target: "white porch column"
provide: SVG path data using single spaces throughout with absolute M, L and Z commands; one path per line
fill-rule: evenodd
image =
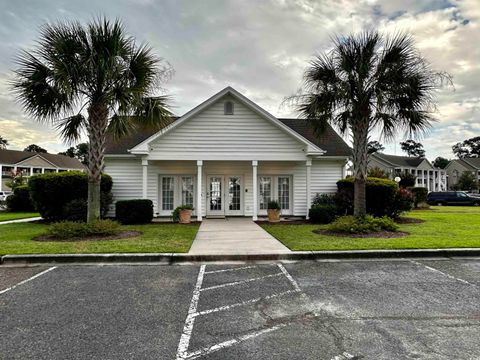
M 420 170 L 422 171 L 422 187 L 425 187 L 425 172 L 424 170 Z
M 442 187 L 442 181 L 443 183 L 442 178 L 443 173 L 440 169 L 438 172 L 438 191 L 442 191 L 443 190 Z M 446 186 L 445 187 L 446 189 Z
M 33 176 L 34 171 L 33 173 L 33 167 L 30 167 L 30 176 Z
M 196 207 L 197 221 L 202 221 L 202 171 L 203 161 L 198 159 L 197 164 L 197 198 Z
M 2 191 L 3 179 L 2 180 L 3 172 L 3 167 L 4 166 L 0 165 L 0 191 Z
M 309 210 L 311 206 L 311 171 L 312 161 L 313 160 L 309 159 L 306 162 L 306 202 L 307 206 L 306 213 L 306 218 L 308 221 L 309 217 Z
M 429 193 L 430 191 L 430 170 L 427 170 L 427 187 Z
M 42 174 L 46 173 L 45 172 L 45 168 L 42 168 L 41 171 Z
M 144 158 L 142 160 L 142 197 L 143 199 L 147 199 L 148 189 L 148 160 Z
M 258 220 L 258 209 L 257 211 L 258 206 L 258 202 L 257 177 L 257 173 L 258 161 L 254 160 L 252 162 L 253 190 L 252 188 L 253 194 L 253 213 L 252 220 L 254 221 Z

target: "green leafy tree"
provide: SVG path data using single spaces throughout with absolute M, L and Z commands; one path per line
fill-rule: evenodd
M 385 150 L 385 148 L 380 142 L 376 141 L 369 141 L 367 145 L 368 153 L 369 155 L 374 153 L 381 152 L 384 150 Z
M 425 151 L 422 144 L 413 140 L 410 139 L 400 143 L 402 151 L 407 152 L 408 156 L 425 158 Z
M 446 169 L 445 168 L 449 163 L 451 161 L 443 157 L 439 156 L 434 160 L 433 165 L 434 167 L 442 169 Z
M 459 158 L 480 157 L 480 136 L 474 137 L 455 144 L 452 148 L 453 153 Z
M 2 137 L 1 135 L 0 138 L 0 149 L 6 149 L 9 144 L 7 139 Z
M 333 124 L 343 133 L 350 133 L 353 142 L 354 188 L 354 216 L 364 216 L 366 212 L 365 184 L 367 175 L 369 133 L 375 128 L 380 129 L 385 138 L 391 138 L 399 131 L 403 130 L 412 134 L 425 131 L 432 121 L 431 112 L 434 108 L 434 93 L 449 76 L 434 72 L 426 61 L 415 48 L 411 37 L 403 33 L 388 38 L 373 31 L 345 37 L 336 37 L 333 50 L 317 56 L 306 70 L 304 77 L 304 85 L 297 95 L 293 96 L 298 109 L 318 133 L 322 132 L 328 123 Z
M 85 165 L 88 165 L 88 143 L 82 143 L 78 144 L 74 147 L 69 147 L 66 151 L 58 153 L 58 154 L 68 156 L 73 158 L 77 158 L 80 161 Z
M 32 50 L 21 52 L 17 59 L 16 77 L 13 83 L 13 87 L 19 100 L 27 112 L 38 120 L 53 122 L 66 141 L 77 141 L 84 132 L 88 135 L 89 148 L 88 153 L 88 221 L 92 222 L 100 217 L 100 186 L 101 176 L 104 166 L 104 153 L 107 130 L 117 137 L 128 134 L 139 125 L 159 128 L 170 119 L 171 113 L 167 108 L 167 96 L 157 95 L 159 82 L 171 74 L 171 68 L 153 53 L 148 45 L 137 45 L 133 37 L 127 35 L 120 21 L 111 22 L 106 19 L 99 19 L 91 22 L 84 26 L 77 22 L 58 23 L 45 25 L 41 31 L 37 47 Z
M 475 177 L 475 175 L 468 171 L 466 171 L 462 173 L 462 174 L 459 178 L 457 184 L 454 185 L 455 190 L 462 190 L 469 191 L 478 189 L 478 183 Z
M 28 146 L 22 151 L 30 152 L 43 153 L 47 153 L 47 150 L 35 144 L 32 144 Z

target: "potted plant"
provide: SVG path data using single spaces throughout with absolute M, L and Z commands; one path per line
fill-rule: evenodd
M 183 205 L 179 206 L 174 210 L 172 215 L 173 219 L 174 222 L 178 222 L 183 224 L 187 224 L 191 222 L 191 218 L 192 212 L 195 209 L 190 205 Z
M 267 210 L 269 223 L 270 222 L 279 222 L 280 220 L 281 209 L 279 204 L 277 200 L 272 200 L 268 202 Z

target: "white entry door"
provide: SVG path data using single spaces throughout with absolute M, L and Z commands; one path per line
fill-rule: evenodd
M 209 175 L 207 178 L 207 215 L 214 216 L 237 215 L 243 215 L 243 190 L 242 177 L 240 176 Z

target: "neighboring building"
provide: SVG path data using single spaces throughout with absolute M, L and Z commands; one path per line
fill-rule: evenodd
M 426 188 L 430 191 L 445 191 L 447 188 L 447 182 L 446 171 L 441 169 L 435 168 L 427 159 L 418 157 L 399 156 L 380 153 L 375 153 L 371 155 L 370 154 L 368 166 L 369 169 L 377 167 L 382 169 L 391 175 L 392 178 L 399 176 L 406 171 L 416 176 L 417 186 Z
M 199 221 L 205 216 L 248 216 L 254 219 L 266 213 L 268 200 L 279 200 L 283 216 L 307 216 L 312 197 L 317 193 L 331 193 L 336 191 L 336 182 L 344 176 L 345 165 L 351 153 L 350 148 L 332 128 L 328 127 L 323 135 L 317 137 L 303 119 L 277 119 L 229 86 L 181 117 L 172 119 L 172 123 L 158 132 L 140 131 L 119 141 L 108 139 L 106 147 L 105 172 L 112 176 L 114 201 L 126 199 L 141 198 L 152 199 L 156 216 L 170 216 L 175 207 L 184 204 L 195 206 L 194 213 Z
M 477 181 L 480 181 L 480 158 L 465 158 L 461 159 L 456 159 L 451 161 L 445 168 L 448 178 L 448 188 L 450 189 L 452 186 L 457 184 L 460 177 L 464 172 L 470 172 L 475 175 Z
M 84 170 L 85 168 L 83 164 L 75 158 L 71 158 L 67 156 L 47 153 L 38 153 L 10 150 L 0 150 L 0 191 L 10 190 L 6 184 L 11 180 L 12 173 L 21 170 L 24 177 L 28 177 L 35 174 L 51 172 L 57 172 L 73 170 Z

